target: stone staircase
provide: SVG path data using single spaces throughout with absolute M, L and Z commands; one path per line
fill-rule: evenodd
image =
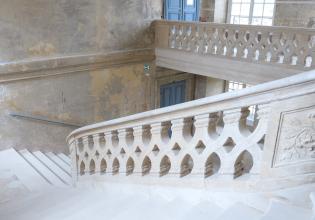
M 258 209 L 247 201 L 231 202 L 228 197 L 219 199 L 214 197 L 207 193 L 201 198 L 195 195 L 201 195 L 201 191 L 196 191 L 188 189 L 177 189 L 153 187 L 122 185 L 114 186 L 111 184 L 108 185 L 97 189 L 89 187 L 66 188 L 52 188 L 44 193 L 40 193 L 27 196 L 21 199 L 9 202 L 0 206 L 0 219 L 13 220 L 27 219 L 38 220 L 53 220 L 57 219 L 68 220 L 100 219 L 121 220 L 129 219 L 140 220 L 145 220 L 149 219 L 154 220 L 189 220 L 193 219 L 202 220 L 236 220 L 240 219 L 245 220 L 312 220 L 312 210 L 301 206 L 284 201 L 277 200 L 265 201 L 267 205 L 265 210 Z M 233 195 L 233 191 L 228 194 Z M 256 196 L 256 200 L 260 196 Z
M 314 208 L 314 193 L 315 185 L 313 184 L 275 192 L 261 193 L 236 192 L 232 191 L 227 192 L 208 189 L 192 189 L 180 187 L 163 187 L 155 185 L 125 184 L 110 182 L 106 183 L 88 182 L 78 183 L 76 187 L 72 187 L 70 173 L 70 158 L 64 154 L 44 153 L 40 151 L 32 152 L 25 150 L 17 151 L 13 149 L 0 151 L 0 219 L 13 220 L 25 219 L 40 220 L 45 219 L 49 220 L 62 219 L 107 219 L 118 220 L 129 219 L 142 220 L 152 219 L 178 220 L 204 219 L 223 220 L 234 220 L 238 219 L 247 220 L 277 220 L 281 219 L 292 220 L 313 220 L 312 205 Z M 294 204 L 289 197 L 296 194 Z
M 0 177 L 2 184 L 2 191 L 3 193 L 14 188 L 22 189 L 25 191 L 36 192 L 45 190 L 49 187 L 69 187 L 71 183 L 70 168 L 70 158 L 64 154 L 44 153 L 40 151 L 30 152 L 27 149 L 18 151 L 11 148 L 0 152 Z

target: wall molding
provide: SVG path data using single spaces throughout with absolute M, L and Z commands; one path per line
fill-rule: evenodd
M 107 68 L 126 65 L 129 64 L 147 62 L 151 62 L 155 60 L 154 50 L 150 48 L 143 49 L 139 49 L 119 51 L 115 51 L 106 53 L 79 55 L 65 56 L 59 57 L 22 60 L 14 62 L 2 63 L 0 66 L 0 83 L 5 83 L 39 78 L 60 75 Z

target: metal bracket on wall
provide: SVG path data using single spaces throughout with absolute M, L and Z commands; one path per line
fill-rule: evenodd
M 36 121 L 41 122 L 63 126 L 77 128 L 85 126 L 83 125 L 72 123 L 66 122 L 58 120 L 53 120 L 46 117 L 35 115 L 30 114 L 26 113 L 15 112 L 11 112 L 8 114 L 12 117 L 18 118 L 21 119 Z

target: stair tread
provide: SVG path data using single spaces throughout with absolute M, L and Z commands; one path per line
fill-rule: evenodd
M 13 173 L 14 173 L 21 183 L 30 190 L 33 191 L 39 191 L 43 189 L 45 189 L 51 185 L 35 170 L 33 168 L 18 152 L 11 148 L 12 149 L 5 150 L 0 152 L 0 165 L 1 169 L 5 170 L 9 170 Z
M 297 220 L 295 219 L 302 220 L 307 220 L 311 219 L 312 214 L 312 210 L 311 209 L 307 209 L 293 205 L 286 203 L 282 201 L 271 200 L 270 204 L 266 212 L 262 218 L 260 219 L 263 220 L 276 220 L 280 219 L 293 220 Z
M 69 157 L 66 155 L 62 153 L 59 153 L 57 156 L 63 160 L 65 162 L 70 165 L 71 164 L 71 160 L 70 157 Z
M 62 160 L 55 154 L 51 152 L 47 153 L 44 154 L 54 162 L 62 169 L 67 173 L 70 175 L 71 175 L 71 169 L 70 165 L 66 163 Z
M 225 210 L 223 212 L 216 220 L 233 220 L 237 219 L 248 220 L 259 220 L 263 216 L 263 212 L 248 206 L 242 203 L 238 202 L 233 205 Z
M 26 160 L 44 177 L 50 184 L 58 186 L 64 186 L 65 184 L 50 170 L 39 160 L 31 153 L 27 150 L 21 150 L 20 153 L 24 158 Z
M 33 152 L 34 156 L 47 166 L 52 172 L 56 175 L 64 182 L 68 184 L 72 183 L 71 182 L 71 177 L 62 169 L 58 166 L 49 158 L 43 153 L 40 151 L 35 151 L 37 152 Z

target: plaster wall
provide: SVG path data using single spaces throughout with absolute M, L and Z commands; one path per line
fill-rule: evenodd
M 81 126 L 139 112 L 145 111 L 150 109 L 152 104 L 150 101 L 151 80 L 143 74 L 143 64 L 135 64 L 126 66 L 66 74 L 58 76 L 41 78 L 33 80 L 22 80 L 4 84 L 0 84 L 0 149 L 4 149 L 12 147 L 16 149 L 22 149 L 50 151 L 67 153 L 65 138 L 76 127 L 71 127 L 58 124 L 53 124 L 41 121 L 36 121 L 23 118 L 17 118 L 9 115 L 13 113 L 26 113 L 35 116 L 39 116 L 53 121 L 57 120 L 67 123 L 76 124 Z
M 81 54 L 100 53 L 115 50 L 142 48 L 150 47 L 153 42 L 153 33 L 150 26 L 152 20 L 161 18 L 162 11 L 162 1 L 158 0 L 60 0 L 53 1 L 41 0 L 2 0 L 0 10 L 0 62 L 16 61 L 21 59 L 50 57 L 67 55 L 72 54 Z
M 277 0 L 276 2 L 274 14 L 274 25 L 277 26 L 284 26 L 303 27 L 307 27 L 307 25 L 311 17 L 315 17 L 315 1 L 311 0 Z
M 81 125 L 89 124 L 151 109 L 154 103 L 151 93 L 152 79 L 144 76 L 143 71 L 144 60 L 137 64 L 131 62 L 123 66 L 119 64 L 115 67 L 98 68 L 77 71 L 72 70 L 80 67 L 68 65 L 66 57 L 79 56 L 88 56 L 87 61 L 94 65 L 88 57 L 97 54 L 109 54 L 114 51 L 122 51 L 149 48 L 153 45 L 154 34 L 151 28 L 151 21 L 160 18 L 162 13 L 162 0 L 58 0 L 54 1 L 38 0 L 2 0 L 0 10 L 0 64 L 18 65 L 21 69 L 13 68 L 14 77 L 25 71 L 29 71 L 23 62 L 43 62 L 45 67 L 45 60 L 58 57 L 59 62 L 54 64 L 47 72 L 59 74 L 65 66 L 73 73 L 33 79 L 20 80 L 13 82 L 0 81 L 0 150 L 12 147 L 19 149 L 26 148 L 33 151 L 38 150 L 58 152 L 68 152 L 65 142 L 66 136 L 75 128 L 63 125 L 12 117 L 12 113 L 25 113 L 32 116 L 38 116 L 49 120 Z M 110 55 L 96 62 L 111 62 Z M 0 74 L 11 74 L 10 70 L 6 71 Z
M 219 94 L 224 92 L 225 90 L 225 81 L 221 79 L 218 79 L 210 77 L 196 75 L 196 82 L 195 99 L 198 99 Z
M 228 0 L 201 0 L 200 9 L 200 20 L 206 22 L 226 23 L 227 10 Z

